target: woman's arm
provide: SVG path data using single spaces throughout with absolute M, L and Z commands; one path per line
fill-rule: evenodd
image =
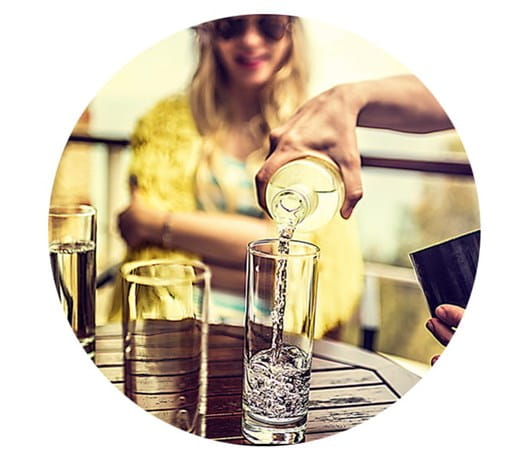
M 166 217 L 163 245 L 168 248 L 181 248 L 191 251 L 220 265 L 240 268 L 244 268 L 248 243 L 255 240 L 270 237 L 272 229 L 270 223 L 264 220 L 242 215 L 218 213 L 196 212 L 192 213 L 172 213 Z
M 197 212 L 171 213 L 154 209 L 148 206 L 138 192 L 134 190 L 130 205 L 119 217 L 118 225 L 124 239 L 130 247 L 136 248 L 146 244 L 161 246 L 168 249 L 181 249 L 193 252 L 213 263 L 236 268 L 244 268 L 247 245 L 250 241 L 271 236 L 272 226 L 267 220 L 235 214 Z

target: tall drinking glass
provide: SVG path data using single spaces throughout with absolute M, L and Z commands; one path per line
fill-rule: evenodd
M 50 258 L 55 283 L 63 309 L 71 326 L 77 337 L 89 356 L 93 359 L 95 348 L 95 284 L 96 262 L 96 210 L 90 205 L 74 205 L 72 206 L 50 206 L 48 218 L 48 234 Z
M 254 444 L 289 444 L 303 441 L 307 421 L 317 286 L 319 250 L 317 246 L 306 242 L 291 240 L 270 239 L 251 242 L 248 248 L 246 280 L 246 299 L 242 431 L 245 438 Z
M 124 282 L 123 319 L 125 378 L 125 394 L 139 406 L 165 421 L 186 431 L 204 435 L 204 418 L 206 379 L 206 361 L 207 316 L 210 293 L 210 272 L 207 266 L 199 262 L 186 262 L 165 259 L 125 263 L 121 269 Z

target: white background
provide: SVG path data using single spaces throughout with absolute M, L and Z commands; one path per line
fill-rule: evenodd
M 525 271 L 525 155 L 525 45 L 527 39 L 520 1 L 480 2 L 441 1 L 437 3 L 412 1 L 308 2 L 285 1 L 219 2 L 124 2 L 95 0 L 88 2 L 20 1 L 0 7 L 2 63 L 0 99 L 3 164 L 1 172 L 3 264 L 2 279 L 0 410 L 2 421 L 0 447 L 3 455 L 155 455 L 209 452 L 229 455 L 254 452 L 318 455 L 339 450 L 346 456 L 394 454 L 438 456 L 483 452 L 487 455 L 521 455 L 524 446 L 525 382 L 523 375 L 524 322 L 527 303 L 523 290 Z M 352 430 L 309 444 L 277 449 L 240 447 L 194 438 L 149 416 L 118 393 L 81 353 L 57 306 L 47 258 L 47 208 L 54 171 L 66 140 L 82 110 L 107 80 L 140 52 L 178 30 L 214 17 L 258 11 L 288 13 L 324 20 L 357 33 L 405 63 L 428 85 L 452 118 L 468 152 L 478 186 L 483 237 L 480 265 L 471 304 L 457 335 L 436 367 L 403 399 L 377 417 Z

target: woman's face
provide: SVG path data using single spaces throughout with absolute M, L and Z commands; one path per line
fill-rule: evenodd
M 212 24 L 213 35 L 216 52 L 226 71 L 230 82 L 245 88 L 257 88 L 267 83 L 274 74 L 278 71 L 285 61 L 291 47 L 290 20 L 288 16 L 268 15 L 249 15 L 224 19 L 216 21 Z

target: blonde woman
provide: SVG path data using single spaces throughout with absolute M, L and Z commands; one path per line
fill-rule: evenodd
M 119 229 L 129 248 L 127 260 L 161 257 L 199 258 L 211 267 L 213 293 L 210 313 L 212 320 L 241 324 L 243 320 L 246 246 L 250 241 L 276 235 L 275 225 L 258 206 L 254 179 L 269 150 L 268 137 L 271 129 L 286 121 L 306 98 L 307 66 L 304 51 L 305 37 L 299 18 L 277 15 L 249 15 L 221 19 L 195 27 L 199 51 L 198 65 L 188 90 L 184 93 L 161 101 L 140 120 L 132 138 L 133 156 L 130 171 L 132 193 L 130 206 L 119 216 Z M 353 222 L 337 217 L 319 232 L 297 235 L 319 245 L 322 253 L 315 336 L 320 336 L 343 321 L 348 320 L 356 307 L 362 289 L 362 263 Z

